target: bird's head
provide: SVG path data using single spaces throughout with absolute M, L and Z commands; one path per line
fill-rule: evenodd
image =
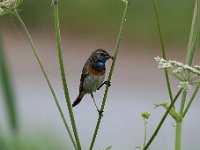
M 108 54 L 105 50 L 101 49 L 98 49 L 92 53 L 92 56 L 96 61 L 104 63 L 109 59 L 111 58 L 112 59 L 114 58 Z

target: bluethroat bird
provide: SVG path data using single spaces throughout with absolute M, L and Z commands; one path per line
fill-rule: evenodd
M 102 112 L 98 108 L 94 98 L 93 92 L 97 92 L 95 91 L 98 90 L 105 84 L 110 86 L 110 82 L 106 81 L 104 81 L 106 69 L 105 65 L 106 61 L 110 59 L 110 58 L 113 59 L 113 57 L 108 54 L 105 50 L 101 49 L 97 49 L 97 50 L 93 52 L 89 58 L 87 60 L 82 70 L 81 78 L 80 81 L 79 92 L 78 96 L 72 105 L 74 108 L 77 104 L 81 103 L 80 102 L 86 94 L 90 94 L 97 110 L 99 113 L 99 115 L 102 115 Z

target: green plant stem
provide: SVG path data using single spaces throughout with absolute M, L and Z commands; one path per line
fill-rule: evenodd
M 182 115 L 183 119 L 184 118 L 188 111 L 196 95 L 199 90 L 200 86 L 200 82 L 199 81 L 198 85 L 197 85 L 195 90 L 190 100 L 189 100 L 188 104 L 185 109 Z
M 144 124 L 144 137 L 143 148 L 144 148 L 146 144 L 147 134 L 147 123 L 146 119 L 143 118 Z
M 162 50 L 162 56 L 165 60 L 166 58 L 166 52 L 163 39 L 161 27 L 158 10 L 158 5 L 157 0 L 154 0 L 154 8 L 156 17 L 157 25 L 159 33 L 160 42 Z
M 187 92 L 185 91 L 183 91 L 182 95 L 182 99 L 180 105 L 179 115 L 182 116 L 182 115 L 184 108 L 187 95 Z
M 30 43 L 31 47 L 38 63 L 47 82 L 49 88 L 53 96 L 55 102 L 60 114 L 66 129 L 75 148 L 76 148 L 76 144 L 75 143 L 72 135 L 67 122 L 65 118 L 59 103 L 54 90 L 49 79 L 47 74 L 44 68 L 40 59 L 36 48 L 35 49 L 35 45 L 31 37 L 27 28 L 17 11 L 14 11 L 14 15 L 15 15 L 19 22 L 22 26 L 24 30 L 28 37 L 28 39 Z
M 81 150 L 81 146 L 79 138 L 77 129 L 76 124 L 74 117 L 71 103 L 69 93 L 67 84 L 65 74 L 63 58 L 61 42 L 61 38 L 60 29 L 59 21 L 58 6 L 58 0 L 53 0 L 53 4 L 54 12 L 55 28 L 56 34 L 56 44 L 58 52 L 58 56 L 60 68 L 61 77 L 62 79 L 63 89 L 65 96 L 66 101 L 68 108 L 69 113 L 72 127 L 76 141 L 78 150 Z
M 114 53 L 114 59 L 112 63 L 108 78 L 107 82 L 108 81 L 111 81 L 112 76 L 114 69 L 117 57 L 117 55 L 119 50 L 121 39 L 121 35 L 122 37 L 123 30 L 126 20 L 126 15 L 128 7 L 128 1 L 125 0 L 124 3 L 125 1 L 125 6 L 121 22 L 119 33 L 117 39 L 115 48 Z M 90 150 L 92 150 L 95 142 L 96 138 L 100 125 L 102 118 L 102 117 L 103 116 L 99 115 L 97 123 L 95 129 L 91 142 L 89 149 Z M 108 93 L 109 89 L 109 87 L 107 84 L 105 91 L 101 107 L 101 111 L 103 111 L 106 103 Z
M 2 87 L 2 91 L 3 93 L 6 106 L 7 109 L 6 110 L 8 115 L 7 116 L 7 117 L 9 121 L 9 126 L 11 130 L 13 133 L 17 133 L 18 131 L 18 118 L 17 111 L 15 94 L 14 89 L 13 83 L 11 78 L 11 74 L 9 70 L 9 65 L 8 65 L 5 53 L 3 46 L 3 44 L 2 39 L 0 34 L 0 79 Z
M 181 146 L 182 132 L 182 124 L 183 120 L 180 122 L 176 121 L 176 125 L 175 140 L 175 150 L 181 150 Z M 179 114 L 182 118 L 182 115 L 184 108 L 187 95 L 187 92 L 184 90 L 182 94 L 182 97 L 180 105 Z
M 147 143 L 143 149 L 143 150 L 147 150 L 150 145 L 156 136 L 165 120 L 169 113 L 171 109 L 175 103 L 182 92 L 182 89 L 180 89 L 171 103 L 168 108 L 166 112 L 162 118 L 153 134 L 150 139 Z
M 160 22 L 158 10 L 158 5 L 157 0 L 154 0 L 154 7 L 156 18 L 157 24 L 159 35 L 160 41 L 162 52 L 162 56 L 166 61 L 166 52 L 163 39 L 161 27 Z M 173 101 L 173 96 L 170 83 L 169 77 L 167 69 L 165 69 L 165 75 L 168 91 L 171 102 Z
M 198 41 L 199 36 L 200 24 L 200 9 L 199 11 L 200 5 L 200 1 L 198 0 L 196 0 L 195 3 L 193 16 L 191 28 L 188 45 L 187 56 L 186 60 L 186 64 L 190 65 L 191 67 L 194 57 L 194 56 L 196 49 Z M 187 94 L 187 92 L 185 91 L 183 92 L 182 99 L 180 106 L 180 110 L 179 113 L 183 118 L 184 120 L 184 117 L 188 110 L 190 106 L 193 101 L 196 94 L 199 88 L 198 85 L 193 95 L 192 96 L 191 100 L 190 100 L 188 105 L 186 108 L 186 113 L 184 110 L 185 102 Z M 182 132 L 182 122 L 178 122 L 177 121 L 176 126 L 175 150 L 181 150 L 181 146 Z M 188 76 L 188 81 L 190 78 L 190 73 Z
M 198 0 L 196 0 L 195 3 L 193 16 L 191 28 L 189 40 L 188 45 L 187 56 L 186 60 L 186 64 L 191 65 L 192 65 L 193 60 L 197 45 L 199 36 L 200 26 L 200 1 Z
M 181 150 L 181 146 L 182 132 L 182 122 L 176 122 L 176 134 L 175 138 L 176 136 L 175 141 L 175 150 Z

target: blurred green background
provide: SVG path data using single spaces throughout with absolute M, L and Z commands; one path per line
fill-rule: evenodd
M 143 134 L 143 125 L 140 117 L 140 112 L 146 110 L 152 110 L 152 104 L 157 100 L 167 100 L 168 96 L 165 87 L 164 79 L 162 71 L 158 70 L 153 58 L 160 54 L 159 40 L 154 11 L 153 0 L 132 0 L 128 13 L 128 18 L 121 47 L 123 51 L 120 54 L 114 78 L 112 84 L 112 89 L 106 112 L 105 119 L 96 144 L 95 150 L 112 144 L 114 150 L 129 149 L 133 149 L 141 142 L 142 138 L 138 138 Z M 5 103 L 4 98 L 1 93 L 6 92 L 0 90 L 0 103 L 5 105 L 0 105 L 0 150 L 63 150 L 72 147 L 61 120 L 45 81 L 30 49 L 30 47 L 20 26 L 13 16 L 7 15 L 0 18 L 0 31 L 2 31 L 5 56 L 4 64 L 9 69 L 7 70 L 11 77 L 11 88 L 14 84 L 14 88 L 12 95 L 14 95 L 13 103 Z M 70 92 L 72 100 L 77 96 L 78 86 L 80 77 L 81 67 L 92 50 L 102 47 L 110 52 L 113 48 L 119 28 L 121 18 L 124 6 L 120 0 L 59 0 L 61 28 L 63 39 L 64 56 L 65 60 Z M 31 33 L 47 70 L 58 94 L 59 99 L 66 114 L 67 110 L 64 100 L 57 62 L 54 37 L 53 10 L 51 6 L 51 0 L 24 0 L 19 9 L 19 12 Z M 193 12 L 194 0 L 158 0 L 162 29 L 169 58 L 173 58 L 184 60 Z M 85 149 L 88 147 L 94 127 L 96 123 L 97 114 L 88 96 L 85 101 L 76 109 L 74 109 L 75 114 L 81 139 Z M 185 150 L 191 149 L 191 145 L 196 149 L 200 146 L 198 140 L 200 137 L 200 131 L 196 131 L 200 122 L 195 114 L 199 114 L 199 101 L 195 106 L 189 118 L 185 124 L 185 135 L 191 135 L 184 137 L 185 142 L 183 142 Z M 159 135 L 161 137 L 154 146 L 157 150 L 162 149 L 164 144 L 169 149 L 173 149 L 173 141 L 171 140 L 174 128 L 169 124 L 174 121 L 170 120 Z M 152 119 L 149 124 L 149 132 L 153 132 L 156 124 L 163 114 L 159 112 L 152 115 Z M 10 135 L 9 127 L 19 130 L 19 135 L 14 133 L 14 137 Z M 16 105 L 16 110 L 6 110 L 8 105 Z M 103 94 L 103 90 L 96 96 L 99 100 L 97 105 L 100 105 L 100 98 Z M 177 85 L 173 82 L 174 89 L 177 89 Z M 14 114 L 17 119 L 12 121 Z M 9 123 L 9 112 L 11 120 Z
M 67 34 L 70 32 L 81 34 L 80 33 L 89 35 L 94 34 L 100 34 L 108 37 L 113 36 L 116 32 L 119 26 L 120 19 L 123 10 L 123 6 L 120 0 L 60 0 L 60 10 L 62 30 Z M 164 0 L 166 1 L 159 0 L 159 8 L 161 20 L 162 27 L 164 34 L 165 39 L 176 42 L 185 42 L 188 38 L 191 21 L 194 0 Z M 128 22 L 126 26 L 127 36 L 131 37 L 130 41 L 131 40 L 136 39 L 134 40 L 151 41 L 157 39 L 157 32 L 154 11 L 153 4 L 153 0 L 132 0 L 130 8 L 128 14 Z M 22 17 L 27 24 L 34 29 L 43 27 L 46 29 L 53 27 L 52 23 L 53 21 L 52 15 L 51 0 L 24 0 L 20 8 Z

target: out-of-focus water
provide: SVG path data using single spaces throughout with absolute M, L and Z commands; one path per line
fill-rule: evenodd
M 107 103 L 105 109 L 104 115 L 94 149 L 98 150 L 110 145 L 116 150 L 128 150 L 133 149 L 143 143 L 143 121 L 139 114 L 144 111 L 152 112 L 148 125 L 148 138 L 152 134 L 164 112 L 162 108 L 154 110 L 153 103 L 165 101 L 169 101 L 165 83 L 163 71 L 158 69 L 153 57 L 160 55 L 159 43 L 155 46 L 135 42 L 130 39 L 123 41 L 112 80 L 112 85 L 110 89 Z M 38 65 L 27 42 L 21 32 L 12 34 L 8 32 L 4 36 L 4 40 L 8 58 L 14 80 L 18 102 L 17 101 L 20 118 L 20 123 L 22 132 L 27 133 L 35 132 L 39 129 L 55 130 L 64 142 L 69 139 L 59 115 L 50 92 Z M 92 51 L 98 48 L 103 48 L 111 53 L 114 48 L 115 38 L 95 37 L 89 37 L 81 35 L 69 35 L 63 37 L 64 58 L 68 83 L 72 101 L 76 98 L 78 91 L 81 70 L 85 61 Z M 39 50 L 40 55 L 54 87 L 63 109 L 67 115 L 67 108 L 64 98 L 59 73 L 56 50 L 52 33 L 44 34 L 38 32 L 32 35 Z M 88 149 L 96 123 L 98 115 L 90 96 L 89 95 L 84 97 L 83 101 L 78 106 L 74 108 L 74 112 L 81 141 L 84 145 L 84 149 Z M 200 104 L 198 95 L 183 123 L 183 150 L 194 149 L 199 149 L 200 145 L 199 141 L 200 135 L 200 130 L 197 128 L 200 126 L 199 109 Z M 174 143 L 174 133 L 173 120 L 169 116 L 151 147 L 156 150 L 172 150 Z M 176 59 L 180 61 L 184 61 L 184 55 L 186 51 L 183 45 L 168 45 L 167 47 L 170 59 Z M 5 122 L 5 109 L 2 98 L 0 97 L 0 117 L 1 122 Z M 104 91 L 102 88 L 95 96 L 98 106 L 100 106 Z M 173 90 L 177 92 L 177 82 L 173 81 Z M 108 62 L 107 67 L 108 71 L 111 63 L 112 62 Z M 197 54 L 199 60 L 199 51 Z M 196 61 L 199 65 L 200 62 Z

